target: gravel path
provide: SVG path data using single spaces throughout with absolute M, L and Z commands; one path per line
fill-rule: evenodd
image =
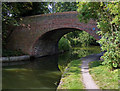
M 94 61 L 100 60 L 99 59 L 102 54 L 102 53 L 98 54 L 95 54 L 84 57 L 79 60 L 82 60 L 82 64 L 81 69 L 82 73 L 83 83 L 85 85 L 85 89 L 89 89 L 87 90 L 94 89 L 99 89 L 99 87 L 97 86 L 89 73 L 89 65 L 88 67 L 89 62 Z

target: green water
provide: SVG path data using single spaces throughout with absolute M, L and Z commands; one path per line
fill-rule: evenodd
M 85 57 L 87 55 L 98 53 L 100 53 L 100 48 L 95 46 L 93 47 L 79 48 L 73 48 L 73 50 L 68 52 L 57 55 L 49 56 L 41 58 L 37 58 L 37 59 L 19 62 L 10 63 L 2 64 L 8 66 L 4 66 L 2 70 L 2 86 L 4 90 L 2 91 L 45 91 L 46 88 L 47 90 L 48 91 L 55 91 L 59 83 L 60 79 L 65 67 L 66 67 L 69 62 L 75 59 L 80 59 L 78 58 Z

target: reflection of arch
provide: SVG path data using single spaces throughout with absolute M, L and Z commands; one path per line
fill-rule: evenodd
M 21 49 L 24 53 L 32 55 L 42 55 L 42 56 L 56 53 L 57 51 L 57 43 L 60 38 L 65 34 L 69 32 L 71 32 L 75 30 L 82 30 L 87 32 L 91 35 L 97 40 L 99 39 L 99 37 L 96 33 L 97 29 L 98 30 L 96 26 L 96 22 L 93 20 L 92 19 L 87 23 L 86 24 L 79 21 L 77 16 L 78 14 L 78 13 L 74 11 L 69 11 L 71 12 L 65 12 L 59 13 L 38 15 L 34 16 L 24 17 L 22 21 L 20 22 L 21 26 L 15 28 L 15 29 L 11 35 L 8 42 L 7 47 L 10 49 L 17 50 Z M 47 48 L 49 49 L 46 49 Z

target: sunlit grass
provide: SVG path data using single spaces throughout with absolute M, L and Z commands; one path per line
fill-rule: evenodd
M 100 61 L 93 61 L 95 62 L 91 62 L 90 65 L 90 73 L 95 81 L 96 81 L 96 84 L 102 89 L 118 89 L 118 69 L 113 70 L 115 71 L 110 71 L 107 66 L 103 65 L 102 66 Z
M 61 80 L 61 83 L 58 87 L 58 89 L 83 89 L 84 88 L 81 80 L 81 71 L 80 73 L 81 69 L 80 70 L 81 61 L 79 60 L 73 60 L 75 61 L 71 61 L 68 65 L 67 68 L 66 68 Z

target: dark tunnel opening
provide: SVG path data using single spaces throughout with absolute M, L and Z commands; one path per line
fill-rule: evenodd
M 47 32 L 40 37 L 36 42 L 33 47 L 33 54 L 35 57 L 39 57 L 44 56 L 56 54 L 59 52 L 58 47 L 58 43 L 62 36 L 70 32 L 77 31 L 81 31 L 81 30 L 74 28 L 59 28 L 61 29 L 57 29 Z
M 33 52 L 36 57 L 38 57 L 48 55 L 52 55 L 58 53 L 58 43 L 62 36 L 70 32 L 77 31 L 81 31 L 79 29 L 69 28 L 59 28 L 61 29 L 56 29 L 48 32 L 41 36 L 36 42 L 33 47 Z

